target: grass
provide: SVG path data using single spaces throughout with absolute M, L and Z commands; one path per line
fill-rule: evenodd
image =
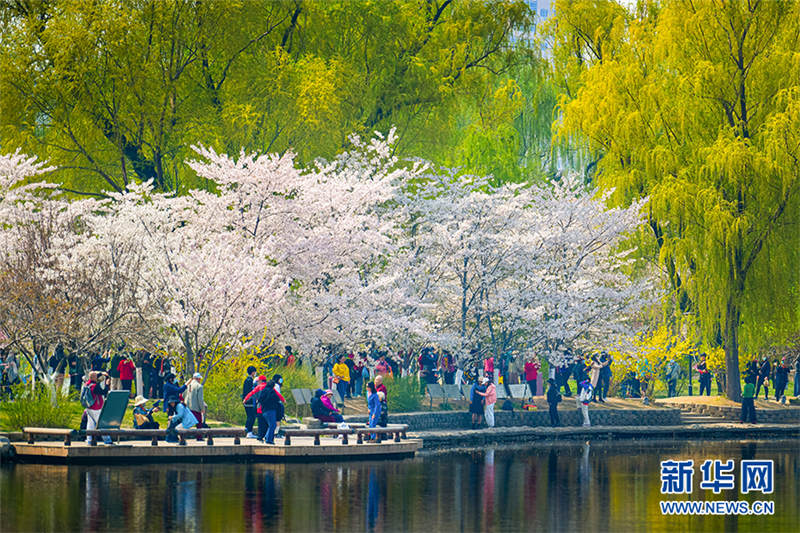
M 57 412 L 58 416 L 28 422 L 18 423 L 19 418 L 14 416 L 15 402 L 9 402 L 5 401 L 0 404 L 0 431 L 20 431 L 22 426 L 33 425 L 40 427 L 79 428 L 84 409 L 78 400 L 66 400 L 61 403 Z M 133 402 L 130 401 L 121 424 L 121 428 L 133 429 Z M 168 421 L 167 415 L 162 411 L 153 413 L 154 420 L 159 423 L 162 429 L 166 428 Z M 230 427 L 228 423 L 207 419 L 207 424 L 212 427 Z

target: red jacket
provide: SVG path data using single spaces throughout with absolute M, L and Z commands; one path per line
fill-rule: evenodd
M 91 392 L 94 400 L 94 402 L 89 409 L 94 410 L 98 410 L 102 409 L 104 402 L 104 397 L 107 393 L 107 390 L 98 383 L 91 383 L 89 386 Z
M 120 380 L 134 380 L 135 365 L 130 359 L 124 359 L 118 364 L 118 368 L 120 376 Z
M 266 386 L 266 382 L 260 382 L 251 392 L 247 394 L 243 400 L 243 403 L 247 404 L 250 399 L 254 396 L 257 398 L 259 394 Z M 275 392 L 281 402 L 285 403 L 285 398 L 276 389 Z M 256 412 L 260 414 L 262 411 L 260 403 L 257 406 Z
M 539 368 L 538 364 L 529 361 L 524 364 L 525 378 L 526 381 L 536 381 L 538 377 L 538 372 Z

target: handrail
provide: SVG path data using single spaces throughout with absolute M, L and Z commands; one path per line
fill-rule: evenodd
M 291 445 L 291 436 L 314 436 L 314 445 L 320 445 L 320 436 L 325 435 L 342 435 L 342 445 L 349 444 L 348 435 L 357 435 L 357 444 L 363 444 L 363 435 L 368 434 L 376 434 L 378 444 L 382 441 L 381 435 L 394 435 L 394 442 L 400 442 L 401 438 L 406 438 L 406 433 L 409 426 L 400 424 L 383 427 L 376 427 L 372 428 L 364 427 L 352 427 L 345 429 L 334 428 L 312 429 L 288 429 L 284 430 L 284 445 Z
M 114 428 L 76 431 L 66 428 L 47 428 L 25 427 L 22 432 L 28 437 L 27 444 L 34 444 L 34 435 L 55 435 L 64 436 L 64 446 L 70 446 L 73 435 L 84 436 L 102 437 L 107 436 L 116 438 L 118 442 L 121 437 L 140 437 L 151 438 L 151 446 L 157 446 L 159 437 L 165 438 L 167 434 L 167 429 L 112 429 Z M 198 428 L 194 429 L 176 429 L 180 445 L 186 445 L 186 437 L 206 438 L 208 446 L 214 444 L 213 437 L 234 437 L 234 445 L 239 445 L 241 442 L 240 438 L 245 436 L 246 432 L 243 428 Z M 96 446 L 96 439 L 93 439 L 89 445 Z

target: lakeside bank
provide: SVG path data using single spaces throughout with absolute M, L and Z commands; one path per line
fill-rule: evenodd
M 466 411 L 407 413 L 389 415 L 389 424 L 406 424 L 409 428 L 409 436 L 422 440 L 422 450 L 437 450 L 462 447 L 479 447 L 494 444 L 510 444 L 530 442 L 640 440 L 718 440 L 752 438 L 763 439 L 797 439 L 800 449 L 800 408 L 790 407 L 764 414 L 765 422 L 753 425 L 737 423 L 720 418 L 709 417 L 707 422 L 687 422 L 680 409 L 650 407 L 645 409 L 601 409 L 589 411 L 593 426 L 581 427 L 582 417 L 578 410 L 563 409 L 559 411 L 563 426 L 554 428 L 549 426 L 549 414 L 545 411 L 499 411 L 495 413 L 496 427 L 470 430 L 470 414 Z M 367 417 L 354 415 L 344 418 L 351 423 L 363 422 Z
M 582 417 L 577 409 L 563 408 L 559 410 L 563 427 L 549 427 L 549 414 L 545 411 L 497 411 L 495 428 L 471 429 L 470 414 L 466 411 L 450 411 L 389 414 L 389 423 L 408 425 L 408 438 L 416 443 L 409 449 L 401 445 L 404 455 L 420 449 L 425 451 L 480 447 L 497 444 L 551 443 L 574 441 L 653 441 L 769 439 L 784 439 L 797 440 L 800 451 L 800 407 L 784 407 L 760 414 L 760 423 L 755 425 L 733 422 L 720 416 L 694 416 L 675 408 L 653 407 L 633 409 L 603 408 L 589 410 L 593 426 L 581 427 Z M 280 453 L 280 442 L 268 453 L 255 448 L 259 446 L 246 441 L 225 451 L 215 446 L 194 446 L 182 452 L 178 445 L 160 445 L 157 452 L 149 446 L 136 446 L 135 462 L 147 461 L 147 456 L 172 457 L 183 455 L 190 461 L 222 460 L 247 461 L 287 461 L 290 455 L 296 460 L 313 456 L 329 457 L 341 461 L 359 458 L 368 448 L 353 447 L 349 450 L 334 438 L 324 438 L 319 446 L 310 446 L 302 453 L 297 447 L 290 453 Z M 99 447 L 70 453 L 84 461 L 90 461 L 95 457 L 100 461 L 112 455 L 118 460 L 124 460 L 125 446 L 111 452 Z M 37 450 L 24 443 L 22 433 L 8 433 L 4 448 L 9 446 L 25 448 L 28 453 Z M 46 446 L 50 459 L 69 456 L 60 443 Z M 364 423 L 367 417 L 360 415 L 351 415 L 344 418 L 351 423 Z M 734 412 L 715 411 L 715 415 L 730 415 Z M 28 456 L 25 460 L 36 461 L 35 456 Z M 56 438 L 40 438 L 45 442 Z M 369 450 L 369 455 L 378 450 Z

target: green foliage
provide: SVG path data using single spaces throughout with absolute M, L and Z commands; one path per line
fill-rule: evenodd
M 417 376 L 410 376 L 395 378 L 386 376 L 384 379 L 384 383 L 387 388 L 389 398 L 388 402 L 390 414 L 394 413 L 420 411 L 423 397 L 420 393 L 420 385 Z
M 243 425 L 246 420 L 246 416 L 241 397 L 243 382 L 247 375 L 246 371 L 249 366 L 255 366 L 259 373 L 271 377 L 273 368 L 267 368 L 257 356 L 250 354 L 240 354 L 240 355 L 226 359 L 217 365 L 205 381 L 203 391 L 205 403 L 208 405 L 207 414 L 209 418 L 232 424 Z
M 241 397 L 243 382 L 247 375 L 245 370 L 250 366 L 256 367 L 259 375 L 264 375 L 271 379 L 274 374 L 281 374 L 284 380 L 282 393 L 286 401 L 286 416 L 293 416 L 297 413 L 301 416 L 308 416 L 310 412 L 308 407 L 303 405 L 298 412 L 291 390 L 295 388 L 303 388 L 314 389 L 318 388 L 318 380 L 312 375 L 307 367 L 296 367 L 265 365 L 259 357 L 249 353 L 245 353 L 227 359 L 216 366 L 204 385 L 204 399 L 208 407 L 207 414 L 209 418 L 230 424 L 243 425 L 246 419 Z
M 17 431 L 25 427 L 71 427 L 75 416 L 75 402 L 58 394 L 52 394 L 50 389 L 47 385 L 38 383 L 33 391 L 29 386 L 21 384 L 13 387 L 14 400 L 4 400 L 0 405 L 5 419 L 3 425 L 8 429 Z
M 260 0 L 186 3 L 182 0 L 95 2 L 59 0 L 51 2 L 5 2 L 0 5 L 0 109 L 0 141 L 5 152 L 18 147 L 59 167 L 51 179 L 81 191 L 119 190 L 131 181 L 153 179 L 158 189 L 181 191 L 201 184 L 184 163 L 191 154 L 191 145 L 201 143 L 231 154 L 247 151 L 295 151 L 301 164 L 339 153 L 351 132 L 366 134 L 398 125 L 401 153 L 424 157 L 446 154 L 459 142 L 464 120 L 473 121 L 486 88 L 505 86 L 508 68 L 529 63 L 525 42 L 517 38 L 530 30 L 530 10 L 523 0 L 422 2 L 418 0 L 301 2 L 296 0 Z M 479 157 L 506 171 L 513 158 L 500 163 L 490 152 Z M 484 131 L 490 138 L 511 140 L 507 132 L 499 135 Z M 517 155 L 513 143 L 506 148 Z
M 285 408 L 287 418 L 297 416 L 302 417 L 311 415 L 310 410 L 310 406 L 302 406 L 298 409 L 290 389 L 309 389 L 313 391 L 319 387 L 319 378 L 311 374 L 309 366 L 285 366 L 277 368 L 276 372 L 283 376 L 284 382 L 282 389 L 282 393 L 287 402 Z
M 614 188 L 618 203 L 648 196 L 649 226 L 657 246 L 657 256 L 670 280 L 675 314 L 691 313 L 698 317 L 699 332 L 710 346 L 724 345 L 729 398 L 739 398 L 740 342 L 745 351 L 755 351 L 765 344 L 779 343 L 800 329 L 800 247 L 797 239 L 800 216 L 800 3 L 787 1 L 714 3 L 710 1 L 642 3 L 636 16 L 628 16 L 606 2 L 563 2 L 557 10 L 556 57 L 574 57 L 576 42 L 581 50 L 573 77 L 581 90 L 567 92 L 562 101 L 561 138 L 585 141 L 595 152 L 603 154 L 597 168 L 600 185 Z

